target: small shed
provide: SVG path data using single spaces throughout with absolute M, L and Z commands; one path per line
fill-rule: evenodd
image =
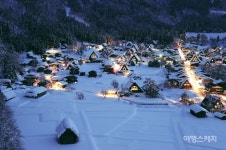
M 199 118 L 202 118 L 207 117 L 206 114 L 207 111 L 202 107 L 197 104 L 194 104 L 190 106 L 190 113 L 195 116 Z
M 214 112 L 213 115 L 217 118 L 218 118 L 222 120 L 226 120 L 226 114 L 218 112 Z
M 30 89 L 25 93 L 25 97 L 32 98 L 38 98 L 46 94 L 47 93 L 47 89 L 45 87 L 41 86 L 39 87 L 34 87 Z
M 13 92 L 12 88 L 5 88 L 7 89 L 2 89 L 1 88 L 0 93 L 3 97 L 3 100 L 7 101 L 12 99 L 16 97 L 16 95 L 14 91 Z
M 57 141 L 61 144 L 73 144 L 78 142 L 79 140 L 79 132 L 77 127 L 75 123 L 69 118 L 64 118 L 59 124 L 56 129 L 57 135 Z

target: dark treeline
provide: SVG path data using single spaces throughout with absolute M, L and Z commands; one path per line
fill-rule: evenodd
M 69 44 L 73 43 L 76 39 L 86 41 L 99 43 L 106 42 L 106 39 L 117 40 L 130 40 L 140 42 L 152 42 L 152 40 L 159 40 L 159 43 L 163 44 L 167 44 L 171 42 L 174 36 L 189 31 L 194 31 L 219 32 L 226 31 L 225 22 L 226 24 L 226 15 L 209 15 L 209 9 L 218 9 L 222 10 L 226 8 L 223 0 L 215 0 L 211 2 L 208 0 L 202 0 L 198 1 L 194 0 L 154 0 L 150 1 L 146 0 L 138 0 L 134 1 L 122 0 L 51 0 L 11 0 L 7 1 L 5 0 L 1 2 L 0 11 L 0 39 L 4 44 L 14 48 L 16 51 L 33 50 L 38 53 L 40 53 L 46 48 L 53 46 L 58 46 L 58 44 L 61 40 L 65 40 Z M 74 19 L 70 17 L 66 17 L 65 6 L 71 7 L 72 13 L 81 16 L 90 26 L 78 22 Z

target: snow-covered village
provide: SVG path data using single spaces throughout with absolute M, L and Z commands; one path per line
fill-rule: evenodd
M 219 45 L 212 49 L 210 44 L 203 45 L 202 38 L 213 38 L 215 34 L 206 35 L 191 33 L 187 33 L 185 39 L 177 38 L 172 45 L 166 47 L 156 44 L 137 43 L 128 41 L 119 41 L 112 45 L 107 43 L 99 44 L 84 42 L 78 42 L 74 47 L 62 42 L 59 47 L 48 48 L 43 55 L 36 55 L 32 51 L 20 53 L 20 64 L 23 68 L 23 72 L 17 75 L 18 80 L 0 79 L 1 87 L 1 97 L 11 109 L 14 115 L 15 121 L 21 133 L 21 139 L 22 147 L 27 150 L 70 150 L 74 149 L 83 150 L 123 150 L 127 149 L 132 150 L 174 150 L 178 149 L 183 150 L 225 150 L 226 127 L 225 129 L 226 112 L 226 48 Z M 215 35 L 221 39 L 225 38 L 226 33 Z

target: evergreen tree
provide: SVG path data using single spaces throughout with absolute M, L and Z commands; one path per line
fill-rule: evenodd
M 17 80 L 17 73 L 20 72 L 21 72 L 21 66 L 19 64 L 18 53 L 14 52 L 12 49 L 11 47 L 11 49 L 7 48 L 1 43 L 0 44 L 0 72 L 1 70 L 0 74 L 5 78 L 11 79 L 14 83 L 15 80 Z
M 143 88 L 144 92 L 145 90 L 145 95 L 148 97 L 153 97 L 151 98 L 159 97 L 159 88 L 156 84 L 154 80 L 150 78 L 146 78 L 146 80 L 142 83 L 144 83 Z

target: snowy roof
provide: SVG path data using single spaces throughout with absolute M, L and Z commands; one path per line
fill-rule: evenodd
M 41 87 L 34 87 L 28 90 L 27 91 L 25 94 L 26 96 L 35 97 L 38 95 L 36 94 L 42 93 L 47 91 L 48 90 L 44 87 L 40 86 Z
M 58 83 L 56 84 L 67 85 L 68 83 L 64 81 L 59 81 L 55 83 Z
M 215 103 L 219 101 L 220 99 L 221 98 L 213 95 L 207 94 L 205 98 L 203 99 L 206 100 L 207 100 Z
M 104 61 L 104 65 L 106 66 L 110 65 L 109 66 L 113 65 L 113 63 L 109 58 L 108 60 Z
M 194 111 L 196 113 L 201 112 L 199 111 L 203 111 L 207 112 L 207 110 L 197 104 L 194 104 L 190 106 L 190 109 Z
M 5 83 L 6 82 L 11 83 L 11 80 L 9 79 L 0 79 L 0 83 Z
M 218 112 L 214 112 L 214 114 L 213 112 L 214 116 L 219 117 L 219 118 L 226 117 L 226 114 L 225 114 Z
M 77 125 L 69 118 L 67 117 L 63 119 L 57 127 L 56 130 L 58 139 L 65 131 L 67 130 L 65 129 L 71 129 L 79 138 L 79 133 Z
M 89 48 L 85 50 L 83 55 L 86 57 L 90 57 L 92 53 L 95 53 L 99 58 L 99 53 L 97 49 L 91 48 Z
M 14 91 L 10 88 L 6 88 L 8 89 L 1 90 L 1 92 L 3 95 L 5 99 L 5 100 L 9 100 L 15 97 L 16 97 L 16 95 Z
M 52 76 L 51 79 L 55 81 L 59 81 L 62 80 L 63 77 L 57 76 Z

